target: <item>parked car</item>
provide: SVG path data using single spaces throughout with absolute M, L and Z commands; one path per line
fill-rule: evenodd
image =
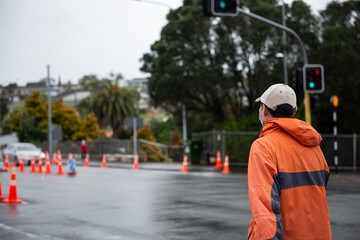
M 10 143 L 3 151 L 3 159 L 5 159 L 6 152 L 8 155 L 10 164 L 12 164 L 12 162 L 15 162 L 18 166 L 20 157 L 22 157 L 25 165 L 30 165 L 31 163 L 31 158 L 34 156 L 36 163 L 40 156 L 43 160 L 45 158 L 45 154 L 42 150 L 31 143 Z

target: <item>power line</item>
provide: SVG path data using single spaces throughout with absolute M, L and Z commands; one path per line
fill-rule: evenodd
M 153 1 L 145 0 L 130 0 L 133 1 L 142 2 L 152 4 L 158 5 L 172 9 L 172 6 L 167 4 Z

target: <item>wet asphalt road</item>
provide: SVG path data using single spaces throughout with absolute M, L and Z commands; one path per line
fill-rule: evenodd
M 17 172 L 18 197 L 26 202 L 18 205 L 0 203 L 0 240 L 50 239 L 59 240 L 105 239 L 103 240 L 128 239 L 144 240 L 151 239 L 187 239 L 191 240 L 204 239 L 208 240 L 229 239 L 246 239 L 248 224 L 251 217 L 247 191 L 247 174 L 239 173 L 225 175 L 215 172 L 191 172 L 184 174 L 177 171 L 134 170 L 119 168 L 89 168 L 77 167 L 78 173 L 75 177 L 29 173 L 29 169 L 24 173 Z M 333 239 L 359 239 L 360 233 L 360 176 L 339 176 L 331 177 L 328 189 L 328 198 L 333 235 Z M 10 173 L 1 172 L 2 194 L 7 196 L 10 177 Z

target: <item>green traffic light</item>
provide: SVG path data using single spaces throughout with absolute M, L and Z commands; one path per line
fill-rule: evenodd
M 220 1 L 219 4 L 219 5 L 221 9 L 225 9 L 226 7 L 226 3 L 224 1 Z
M 310 82 L 309 85 L 309 86 L 312 90 L 315 86 L 315 83 L 314 82 Z

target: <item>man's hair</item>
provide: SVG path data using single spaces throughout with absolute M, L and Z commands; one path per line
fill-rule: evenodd
M 278 118 L 288 118 L 292 117 L 296 109 L 297 108 L 293 108 L 291 105 L 287 104 L 284 104 L 278 105 L 276 110 L 273 110 L 268 107 L 264 104 L 264 105 L 273 117 Z

